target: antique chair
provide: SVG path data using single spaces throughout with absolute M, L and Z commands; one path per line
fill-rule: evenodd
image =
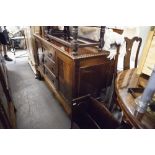
M 88 129 L 107 129 L 124 128 L 131 128 L 123 122 L 123 123 L 120 122 L 116 119 L 114 117 L 110 111 L 100 102 L 94 98 L 89 95 L 85 95 L 87 96 L 80 97 L 76 99 L 73 100 L 72 105 L 72 115 L 71 124 L 71 128 L 75 128 Z
M 136 68 L 137 66 L 139 53 L 142 41 L 142 38 L 136 36 L 131 39 L 130 39 L 126 37 L 125 36 L 125 40 L 126 46 L 125 47 L 126 53 L 123 59 L 123 70 L 131 69 L 130 68 L 130 59 L 132 54 L 134 54 L 135 59 L 134 60 L 134 67 Z M 119 52 L 118 52 L 115 58 L 115 72 L 113 78 L 114 76 L 112 84 L 110 88 L 108 88 L 106 97 L 105 102 L 107 103 L 106 107 L 113 113 L 120 113 L 120 114 L 123 118 L 123 113 L 121 114 L 121 110 L 120 109 L 117 102 L 117 97 L 115 91 L 115 80 L 117 76 L 118 73 L 119 75 L 119 71 L 117 70 L 118 66 L 119 56 Z M 136 46 L 134 46 L 134 43 L 136 43 Z M 119 48 L 120 50 L 120 47 Z M 136 53 L 133 53 L 134 52 Z
M 142 42 L 142 38 L 136 36 L 134 37 L 131 39 L 130 39 L 126 37 L 125 36 L 126 48 L 126 53 L 123 60 L 123 70 L 126 70 L 131 68 L 130 64 L 130 60 L 132 52 L 132 50 L 135 50 L 133 51 L 135 52 L 134 55 L 135 56 L 134 63 L 134 68 L 136 68 L 138 63 L 138 58 L 140 49 Z M 113 94 L 109 104 L 110 105 L 109 108 L 110 111 L 113 112 L 118 108 L 119 110 L 119 106 L 117 106 L 118 104 L 117 97 L 115 91 L 115 80 L 112 87 L 113 87 Z M 137 45 L 135 49 L 133 49 L 133 48 L 135 42 L 136 44 L 137 42 Z M 115 79 L 117 76 L 118 73 L 119 75 L 119 71 L 117 71 L 116 75 L 115 73 Z M 132 91 L 136 90 L 135 88 L 131 88 Z M 117 57 L 117 63 L 118 65 L 118 55 Z M 117 67 L 117 65 L 115 66 Z

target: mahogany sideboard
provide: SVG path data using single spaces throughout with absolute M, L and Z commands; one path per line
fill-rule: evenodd
M 37 65 L 37 74 L 41 77 L 43 77 L 48 84 L 52 91 L 58 99 L 65 110 L 70 116 L 71 112 L 71 106 L 72 100 L 76 98 L 87 94 L 91 94 L 93 96 L 98 96 L 101 90 L 111 85 L 112 80 L 115 67 L 115 60 L 110 60 L 106 57 L 109 55 L 109 51 L 100 51 L 95 47 L 88 47 L 78 48 L 77 56 L 72 54 L 72 48 L 66 46 L 60 43 L 53 40 L 48 40 L 44 37 L 37 34 L 34 34 L 35 41 L 36 47 L 37 59 L 36 57 Z

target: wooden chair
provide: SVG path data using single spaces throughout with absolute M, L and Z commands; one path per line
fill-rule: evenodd
M 135 56 L 134 66 L 136 69 L 138 62 L 138 58 L 140 49 L 142 42 L 142 38 L 135 36 L 137 37 L 132 37 L 134 38 L 130 39 L 126 37 L 125 36 L 126 46 L 126 55 L 124 56 L 123 65 L 123 70 L 131 69 L 130 68 L 130 59 L 134 43 L 136 42 L 138 43 L 137 45 L 137 49 L 135 49 L 135 53 L 136 51 Z M 115 92 L 115 82 L 114 80 L 114 84 L 113 88 L 114 88 L 112 97 L 109 110 L 112 112 L 117 108 L 120 109 L 119 106 L 117 99 L 117 96 Z M 126 119 L 122 116 L 123 121 L 127 123 Z M 116 73 L 115 76 L 116 79 L 117 75 L 118 74 L 120 73 Z M 117 55 L 117 60 L 116 60 L 118 63 L 118 57 Z M 130 88 L 133 89 L 135 88 Z M 117 65 L 116 66 L 117 68 Z
M 136 36 L 134 37 L 131 39 L 130 39 L 126 37 L 125 36 L 126 46 L 126 55 L 124 56 L 123 69 L 123 70 L 127 70 L 130 69 L 130 59 L 134 43 L 136 42 L 138 43 L 137 48 L 136 50 L 135 48 L 135 53 L 136 51 L 135 55 L 134 68 L 137 68 L 138 60 L 139 53 L 142 42 L 142 38 Z M 117 60 L 118 62 L 118 58 L 117 56 Z M 117 74 L 116 75 L 117 77 Z
M 94 98 L 89 95 L 85 95 L 87 96 L 80 97 L 76 99 L 73 100 L 72 105 L 72 113 L 71 128 L 74 128 L 75 125 L 82 129 L 109 129 L 122 128 L 126 128 L 125 124 L 121 124 L 120 122 L 116 120 L 110 111 L 105 107 L 103 103 L 100 102 Z
M 136 68 L 137 66 L 139 53 L 142 42 L 142 38 L 135 36 L 137 37 L 132 37 L 134 38 L 130 39 L 126 37 L 125 36 L 126 46 L 126 54 L 124 58 L 124 64 L 123 62 L 124 66 L 123 65 L 124 69 L 125 70 L 130 69 L 130 59 L 132 51 L 133 46 L 135 42 L 138 42 L 138 45 L 136 51 L 135 49 L 136 52 L 135 63 L 134 67 Z
M 140 49 L 142 42 L 142 38 L 136 36 L 131 39 L 130 39 L 126 37 L 125 36 L 126 48 L 126 55 L 124 56 L 123 65 L 123 70 L 131 69 L 130 68 L 130 59 L 133 48 L 134 43 L 136 42 L 138 43 L 137 45 L 137 49 L 134 49 L 136 53 L 135 52 L 135 57 L 134 66 L 136 69 L 138 62 L 138 58 Z M 115 80 L 117 76 L 118 73 L 117 68 L 119 53 L 118 51 L 117 53 L 115 63 L 115 67 L 114 80 L 111 86 L 110 92 L 108 92 L 108 97 L 106 98 L 108 98 L 107 102 L 109 106 L 108 110 L 109 109 L 112 113 L 115 109 L 117 108 L 115 107 L 120 108 L 116 106 L 118 105 L 117 102 L 117 97 L 115 91 Z

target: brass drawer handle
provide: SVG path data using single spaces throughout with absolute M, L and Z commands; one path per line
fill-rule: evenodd
M 52 55 L 54 54 L 50 53 L 48 55 L 50 58 L 54 56 Z
M 55 69 L 52 67 L 51 69 L 54 74 L 55 70 Z

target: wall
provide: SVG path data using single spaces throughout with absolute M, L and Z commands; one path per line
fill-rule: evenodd
M 139 59 L 143 50 L 144 45 L 146 41 L 148 33 L 151 27 L 149 26 L 141 26 L 139 27 L 120 27 L 125 30 L 124 31 L 123 35 L 126 37 L 131 38 L 135 36 L 138 36 L 142 38 L 142 43 L 139 54 Z M 136 42 L 133 46 L 132 52 L 130 60 L 130 68 L 134 68 L 135 55 L 137 49 L 138 43 L 136 46 Z M 118 64 L 118 70 L 122 70 L 123 68 L 123 60 L 124 58 L 120 56 L 119 55 Z
M 148 33 L 151 27 L 152 26 L 141 26 L 143 27 L 139 27 L 140 31 L 139 37 L 140 36 L 142 39 L 142 43 L 139 56 L 140 56 L 142 51 L 147 38 Z

